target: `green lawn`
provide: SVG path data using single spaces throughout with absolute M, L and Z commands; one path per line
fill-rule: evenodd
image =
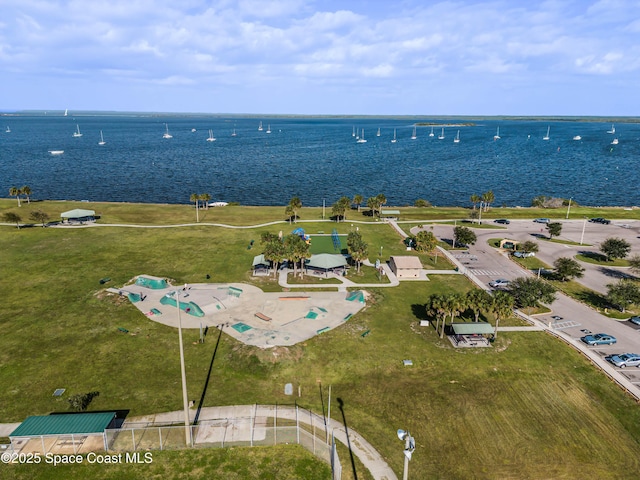
M 606 256 L 602 254 L 593 252 L 584 252 L 575 256 L 576 260 L 582 261 L 588 263 L 604 266 L 626 267 L 630 266 L 628 260 L 624 259 L 607 260 Z
M 469 290 L 473 287 L 463 276 L 433 275 L 430 282 L 406 282 L 395 288 L 369 289 L 371 296 L 366 309 L 340 327 L 297 346 L 266 351 L 242 345 L 223 334 L 217 352 L 204 405 L 291 403 L 292 398 L 283 395 L 283 385 L 290 382 L 302 390 L 297 402 L 320 413 L 322 409 L 317 382 L 332 386 L 333 398 L 341 397 L 349 427 L 358 431 L 384 455 L 398 475 L 402 470 L 402 447 L 395 433 L 398 428 L 409 429 L 418 444 L 409 468 L 424 478 L 625 478 L 640 467 L 640 407 L 578 353 L 543 332 L 501 333 L 492 349 L 455 350 L 446 339 L 440 341 L 431 327 L 419 327 L 419 319 L 427 319 L 424 305 L 430 294 Z M 181 409 L 179 362 L 176 330 L 150 321 L 126 301 L 105 296 L 99 278 L 112 277 L 111 285 L 120 285 L 141 273 L 169 277 L 178 284 L 204 282 L 208 273 L 212 282 L 244 281 L 277 291 L 274 277 L 254 279 L 249 274 L 252 257 L 260 252 L 259 240 L 261 231 L 279 232 L 282 225 L 247 230 L 234 230 L 208 226 L 164 229 L 103 228 L 59 229 L 0 227 L 2 290 L 0 353 L 0 422 L 19 421 L 27 416 L 68 410 L 66 399 L 70 394 L 100 391 L 90 410 L 131 409 L 131 416 Z M 198 331 L 186 331 L 184 341 L 190 399 L 200 398 L 216 343 L 210 335 L 205 344 L 197 344 Z M 359 226 L 372 254 L 383 247 L 382 260 L 393 254 L 407 254 L 401 239 L 388 225 L 373 223 Z M 189 478 L 189 460 L 208 463 L 208 456 L 197 452 L 168 454 L 167 472 L 171 478 Z M 297 454 L 278 451 L 259 461 L 257 471 L 275 458 L 289 459 Z M 255 210 L 249 209 L 247 222 L 238 207 L 236 225 L 256 221 Z M 51 397 L 56 388 L 68 389 L 62 398 Z M 305 225 L 304 229 L 327 229 L 323 223 Z M 346 234 L 350 224 L 330 224 Z M 334 402 L 331 417 L 342 420 Z M 349 470 L 348 456 L 341 455 L 344 470 Z M 413 359 L 413 367 L 403 367 L 402 359 Z M 231 478 L 212 470 L 210 478 Z M 130 334 L 119 333 L 118 326 L 128 329 Z M 252 249 L 246 248 L 252 238 L 256 241 Z M 298 478 L 316 478 L 302 473 Z

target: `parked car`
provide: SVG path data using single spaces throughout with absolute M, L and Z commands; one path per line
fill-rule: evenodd
M 506 224 L 506 225 L 510 224 L 510 221 L 507 219 L 497 219 L 493 221 L 495 222 L 494 223 L 502 224 Z
M 622 354 L 609 355 L 605 357 L 607 361 L 620 368 L 624 368 L 628 366 L 633 366 L 640 367 L 640 355 L 633 353 L 624 353 Z
M 546 224 L 550 223 L 550 219 L 548 218 L 537 218 L 532 221 L 536 223 L 541 223 Z
M 598 333 L 591 335 L 587 335 L 580 338 L 582 341 L 588 345 L 609 345 L 617 343 L 617 339 L 613 336 L 608 334 L 602 333 Z
M 507 287 L 510 283 L 510 281 L 505 279 L 496 279 L 498 280 L 491 281 L 488 285 L 492 288 L 503 288 Z
M 589 222 L 596 223 L 605 224 L 607 225 L 611 223 L 611 221 L 607 219 L 600 217 L 595 217 L 597 218 L 593 218 L 589 219 Z
M 630 318 L 629 317 L 629 322 L 630 322 L 636 325 L 640 326 L 640 316 L 634 316 Z
M 528 252 L 516 251 L 512 254 L 516 257 L 521 258 L 526 258 L 533 257 L 535 256 L 535 252 Z

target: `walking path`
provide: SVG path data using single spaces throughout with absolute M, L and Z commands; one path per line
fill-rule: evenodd
M 335 438 L 346 446 L 351 445 L 351 449 L 376 480 L 398 480 L 396 475 L 378 451 L 361 435 L 349 427 L 349 442 L 343 424 L 331 418 L 327 418 L 327 429 Z M 260 417 L 272 417 L 274 413 L 273 406 L 238 405 L 234 406 L 212 407 L 205 407 L 200 410 L 199 423 L 207 421 L 224 419 L 229 422 L 227 428 L 238 429 L 246 425 L 246 419 Z M 175 411 L 157 414 L 130 418 L 123 424 L 122 429 L 144 426 L 179 424 L 184 421 L 184 411 Z M 287 406 L 277 406 L 277 412 L 278 420 L 282 418 L 307 424 L 303 415 L 298 416 L 295 407 Z M 349 459 L 341 458 L 343 470 L 348 468 Z M 197 410 L 190 410 L 190 419 L 193 423 Z M 238 425 L 234 425 L 234 420 L 238 420 Z M 320 416 L 320 421 L 324 422 L 324 418 Z

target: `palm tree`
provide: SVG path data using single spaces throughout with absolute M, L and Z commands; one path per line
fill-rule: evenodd
M 514 301 L 514 297 L 505 291 L 496 291 L 493 295 L 493 299 L 491 309 L 495 316 L 495 323 L 494 338 L 497 338 L 498 327 L 500 320 L 507 318 L 513 314 Z
M 18 206 L 21 207 L 20 195 L 22 194 L 22 190 L 14 186 L 9 189 L 9 194 L 10 196 L 14 196 L 16 197 L 18 202 Z
M 298 210 L 302 208 L 302 203 L 301 199 L 297 196 L 293 196 L 295 197 L 292 197 L 289 203 L 289 204 L 292 208 L 294 213 L 294 222 L 295 222 L 298 216 L 297 214 Z
M 466 297 L 467 301 L 467 305 L 474 313 L 474 321 L 478 323 L 480 314 L 484 310 L 488 310 L 491 305 L 492 297 L 485 290 L 479 289 L 474 289 L 467 292 Z
M 196 211 L 196 220 L 198 224 L 199 222 L 199 205 L 200 195 L 193 192 L 190 196 L 190 202 L 194 202 Z
M 32 189 L 31 191 L 30 187 L 25 185 L 21 189 L 22 194 L 26 196 L 28 204 L 30 204 L 30 196 L 32 193 Z
M 475 210 L 478 203 L 479 204 L 481 200 L 480 195 L 474 194 L 472 196 L 471 194 L 470 200 L 473 205 L 473 210 Z
M 290 204 L 285 207 L 285 216 L 288 218 L 290 225 L 295 215 L 295 212 L 292 206 Z
M 447 314 L 451 318 L 450 323 L 453 323 L 454 318 L 466 309 L 466 302 L 465 298 L 461 295 L 456 293 L 457 294 L 452 294 L 445 297 L 444 308 Z M 446 320 L 444 320 L 441 329 L 440 338 L 443 338 L 446 324 Z
M 356 194 L 353 199 L 353 202 L 357 207 L 358 212 L 360 212 L 360 208 L 363 201 L 363 196 L 359 194 Z
M 263 254 L 265 259 L 272 262 L 274 266 L 274 276 L 278 275 L 277 274 L 278 268 L 280 261 L 284 258 L 285 254 L 285 248 L 283 242 L 276 236 L 272 236 L 266 245 Z
M 482 194 L 481 198 L 484 203 L 484 211 L 487 212 L 490 205 L 490 204 L 494 202 L 495 198 L 495 196 L 492 190 L 490 190 Z
M 206 193 L 205 193 L 201 195 L 200 194 L 200 198 L 203 202 L 206 210 L 207 209 L 208 211 L 209 207 L 209 202 L 211 199 L 212 198 L 210 194 Z
M 357 273 L 360 273 L 360 268 L 361 262 L 365 260 L 368 255 L 367 244 L 364 242 L 360 233 L 352 231 L 348 234 L 347 239 L 347 244 L 349 252 L 352 258 L 356 262 L 357 268 Z
M 437 334 L 441 319 L 444 325 L 447 312 L 445 308 L 446 299 L 443 295 L 439 294 L 434 294 L 429 297 L 429 302 L 427 305 L 427 313 L 436 319 L 435 330 Z

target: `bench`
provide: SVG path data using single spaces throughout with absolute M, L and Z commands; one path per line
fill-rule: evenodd
M 107 277 L 103 277 L 105 278 L 100 279 L 99 283 L 102 285 L 112 280 L 110 279 L 112 278 Z
M 130 332 L 126 329 L 121 327 L 118 327 L 118 330 L 123 333 L 128 333 Z
M 268 322 L 272 320 L 272 318 L 265 315 L 265 314 L 258 312 L 256 314 L 255 312 L 255 317 L 259 318 L 260 319 Z
M 369 330 L 367 330 L 361 334 L 361 337 L 364 338 L 369 335 L 371 331 Z

